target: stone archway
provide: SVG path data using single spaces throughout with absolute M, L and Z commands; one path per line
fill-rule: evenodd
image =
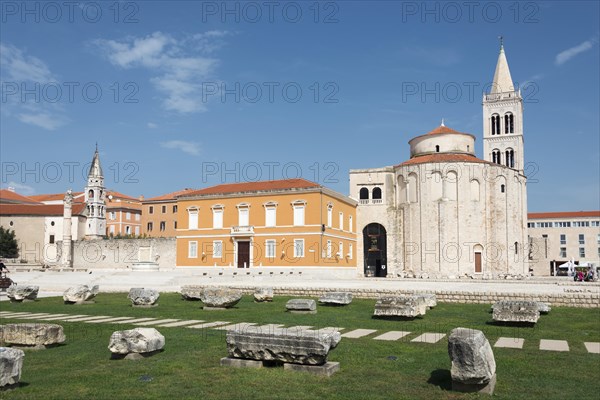
M 381 225 L 377 223 L 370 223 L 363 230 L 364 275 L 368 277 L 387 277 L 387 244 L 386 229 Z

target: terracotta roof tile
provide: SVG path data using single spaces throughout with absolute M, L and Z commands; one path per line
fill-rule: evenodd
M 107 190 L 107 195 L 112 195 L 114 199 L 115 198 L 130 200 L 138 202 L 140 201 L 139 199 L 128 195 L 122 194 L 122 193 L 111 190 Z
M 30 204 L 5 204 L 0 207 L 0 215 L 25 215 L 48 216 L 63 216 L 63 205 Z M 85 210 L 85 204 L 79 203 L 73 204 L 72 211 L 72 215 L 81 215 Z
M 482 163 L 500 166 L 502 165 L 492 163 L 478 158 L 476 156 L 464 154 L 440 153 L 438 154 L 431 154 L 413 157 L 412 159 L 406 161 L 395 166 L 396 167 L 426 163 L 458 162 Z
M 54 194 L 42 194 L 29 196 L 30 198 L 35 200 L 39 202 L 63 200 L 65 195 L 65 193 L 56 193 Z M 74 192 L 71 194 L 75 197 L 81 196 L 85 193 L 81 192 Z M 78 199 L 75 199 L 74 202 L 77 202 Z
M 591 217 L 600 217 L 600 210 L 596 211 L 578 211 L 556 212 L 540 212 L 528 213 L 528 219 L 543 219 L 566 218 Z
M 467 133 L 459 132 L 443 125 L 442 125 L 427 133 L 427 135 L 444 134 L 450 133 L 451 134 L 465 134 Z
M 317 188 L 322 187 L 318 184 L 301 178 L 296 179 L 276 180 L 268 181 L 248 182 L 218 185 L 190 192 L 179 197 L 185 197 L 201 195 L 240 193 L 266 191 L 308 188 Z
M 0 203 L 19 203 L 34 204 L 39 202 L 32 197 L 24 196 L 10 190 L 4 189 L 0 189 Z
M 197 189 L 193 189 L 187 188 L 182 190 L 181 190 L 162 195 L 150 198 L 143 200 L 144 203 L 149 202 L 159 201 L 170 200 L 175 200 L 177 196 L 179 196 L 197 191 Z

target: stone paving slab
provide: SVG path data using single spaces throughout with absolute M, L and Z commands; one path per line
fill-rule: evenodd
M 122 321 L 121 323 L 127 323 L 131 324 L 139 322 L 144 322 L 153 320 L 157 320 L 157 318 L 150 318 L 146 317 L 144 318 L 138 318 L 126 321 Z
M 586 350 L 590 353 L 600 354 L 600 342 L 584 342 L 584 344 L 586 348 Z
M 279 324 L 268 324 L 264 325 L 255 327 L 257 332 L 272 332 L 283 327 L 285 325 Z
M 114 322 L 133 319 L 133 317 L 112 317 L 108 318 L 95 320 L 85 321 L 87 323 L 101 323 Z
M 9 317 L 13 318 L 19 315 L 27 315 L 32 314 L 29 312 L 9 312 L 5 314 L 0 317 Z
M 34 313 L 36 314 L 32 314 L 16 316 L 13 318 L 24 319 L 36 319 L 43 318 L 41 317 L 52 315 L 49 313 Z
M 50 314 L 43 316 L 42 316 L 38 318 L 45 321 L 51 319 L 62 317 L 65 317 L 69 315 L 67 314 Z M 20 319 L 34 319 L 39 317 L 36 317 L 31 318 L 28 317 Z
M 214 322 L 204 323 L 196 325 L 188 326 L 185 327 L 189 328 L 197 329 L 210 328 L 222 325 L 228 324 L 231 322 L 225 321 L 216 321 Z
M 160 327 L 176 327 L 188 325 L 199 324 L 205 321 L 201 320 L 185 320 L 183 321 L 174 322 L 158 325 Z
M 83 317 L 90 316 L 88 315 L 65 315 L 67 316 L 53 317 L 44 319 L 47 321 L 56 320 L 66 321 L 70 319 Z
M 213 329 L 222 330 L 230 330 L 232 329 L 245 330 L 249 327 L 253 327 L 257 324 L 255 323 L 248 323 L 242 322 L 244 323 L 238 323 L 222 326 L 216 327 Z
M 522 349 L 524 344 L 524 339 L 522 338 L 500 337 L 494 345 L 494 347 L 503 348 L 511 348 Z
M 553 340 L 541 339 L 540 342 L 539 349 L 541 350 L 554 351 L 569 351 L 569 346 L 567 341 L 565 340 Z
M 169 323 L 173 322 L 180 321 L 179 319 L 161 319 L 157 320 L 147 321 L 134 323 L 134 325 L 139 325 L 143 326 L 154 325 Z
M 98 319 L 103 319 L 110 318 L 110 316 L 86 316 L 84 317 L 64 320 L 67 322 L 81 322 L 93 320 Z
M 342 337 L 351 338 L 360 338 L 376 332 L 378 330 L 366 329 L 355 329 L 357 330 L 350 331 L 345 333 L 341 335 Z
M 436 343 L 446 336 L 446 334 L 442 333 L 423 333 L 423 334 L 411 340 L 411 342 L 433 343 Z
M 410 334 L 412 332 L 402 331 L 390 331 L 378 336 L 373 338 L 375 340 L 393 341 L 398 340 Z

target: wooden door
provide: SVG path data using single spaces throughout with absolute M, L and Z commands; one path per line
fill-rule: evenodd
M 479 252 L 475 252 L 475 272 L 477 273 L 481 273 L 482 271 L 481 257 L 481 253 Z
M 238 251 L 237 258 L 237 266 L 238 268 L 242 268 L 249 267 L 250 255 L 250 242 L 244 241 L 246 242 L 237 242 L 237 253 Z

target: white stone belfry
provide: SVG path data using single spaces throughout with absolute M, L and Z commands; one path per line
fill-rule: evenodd
M 503 165 L 523 173 L 525 167 L 524 162 L 523 127 L 523 101 L 520 91 L 515 89 L 511 76 L 503 45 L 501 44 L 493 82 L 490 92 L 483 95 L 483 145 L 484 149 L 483 158 L 487 161 Z
M 61 266 L 65 268 L 72 268 L 72 210 L 73 196 L 70 188 L 65 194 L 63 208 L 64 206 L 63 217 L 63 231 L 61 259 Z
M 103 172 L 100 163 L 98 150 L 96 146 L 96 150 L 89 171 L 87 185 L 85 189 L 85 200 L 87 208 L 86 239 L 97 239 L 106 236 L 106 223 L 105 212 L 106 208 L 105 199 L 105 192 Z

